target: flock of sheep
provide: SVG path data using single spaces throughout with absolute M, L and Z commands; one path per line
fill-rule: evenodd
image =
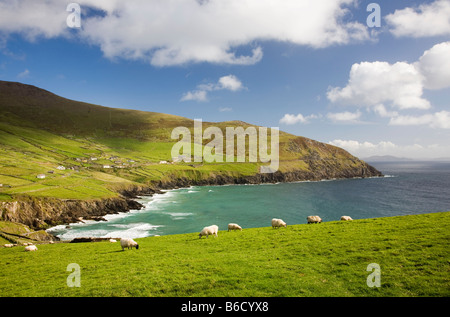
M 202 238 L 204 236 L 209 237 L 209 235 L 218 236 L 218 225 L 212 225 L 203 228 L 199 234 L 199 238 Z M 121 238 L 120 242 L 123 252 L 125 248 L 130 249 L 134 248 L 139 249 L 139 244 L 130 238 Z M 287 224 L 282 219 L 274 218 L 271 221 L 272 228 L 287 227 Z M 307 224 L 316 223 L 321 223 L 322 219 L 318 216 L 307 216 Z M 228 223 L 228 231 L 238 230 L 242 231 L 242 227 L 235 223 Z M 37 247 L 30 243 L 25 243 L 25 251 L 37 251 Z M 349 221 L 354 220 L 349 216 L 342 216 L 339 220 L 345 221 Z M 8 244 L 4 247 L 10 247 L 15 246 L 12 244 Z M 117 241 L 114 239 L 108 240 L 113 243 Z
M 217 237 L 218 235 L 218 229 L 219 229 L 217 225 L 211 225 L 203 228 L 199 234 L 199 239 L 206 235 L 207 239 L 210 235 Z M 122 250 L 129 249 L 135 247 L 137 250 L 139 247 L 138 243 L 132 239 L 128 238 L 124 238 L 120 239 Z M 274 218 L 271 221 L 272 228 L 287 227 L 287 224 L 282 219 Z M 319 223 L 323 220 L 318 216 L 307 216 L 307 224 L 314 223 Z M 238 230 L 242 231 L 242 227 L 235 223 L 228 223 L 228 231 Z M 342 216 L 340 220 L 347 221 L 352 220 L 351 216 Z M 116 242 L 114 241 L 110 240 L 112 242 Z
M 218 230 L 218 226 L 216 225 L 212 225 L 210 226 L 204 227 L 200 233 L 199 232 L 199 237 L 200 239 L 203 235 L 204 236 L 208 237 L 209 235 L 213 235 L 217 237 Z M 282 219 L 274 218 L 271 221 L 272 228 L 288 227 L 287 226 L 287 225 Z M 308 216 L 307 218 L 307 222 L 308 224 L 313 223 L 321 223 L 322 219 L 318 216 Z M 242 227 L 235 223 L 229 223 L 228 226 L 228 231 L 233 230 L 238 230 L 242 231 Z M 340 220 L 345 221 L 349 221 L 354 220 L 349 216 L 342 216 Z

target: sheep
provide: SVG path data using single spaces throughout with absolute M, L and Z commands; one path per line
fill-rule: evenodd
M 25 251 L 36 251 L 38 250 L 36 246 L 34 245 L 29 245 L 25 247 Z
M 271 221 L 272 228 L 287 227 L 286 223 L 281 219 L 273 218 Z
M 345 221 L 352 221 L 353 219 L 349 216 L 342 216 L 340 220 Z
M 202 230 L 199 234 L 199 238 L 206 235 L 207 239 L 209 236 L 210 235 L 215 235 L 217 237 L 218 230 L 218 226 L 216 225 L 210 225 L 212 226 L 204 227 Z
M 313 223 L 321 223 L 322 221 L 322 219 L 318 216 L 308 216 L 307 218 L 307 222 L 308 224 Z
M 15 245 L 13 244 L 5 244 L 4 247 L 9 248 L 11 248 Z
M 233 230 L 238 230 L 242 231 L 242 227 L 235 223 L 229 223 L 228 226 L 228 231 Z
M 138 243 L 133 240 L 134 239 L 128 238 L 121 238 L 120 241 L 123 252 L 125 248 L 132 249 L 134 246 L 137 249 L 139 249 L 139 247 Z
M 114 239 L 109 239 L 110 244 L 111 243 L 113 243 L 118 242 Z

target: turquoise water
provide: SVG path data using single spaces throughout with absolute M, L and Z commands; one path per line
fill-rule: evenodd
M 228 223 L 233 222 L 240 224 L 244 228 L 270 226 L 271 218 L 281 218 L 289 224 L 305 224 L 307 215 L 318 215 L 325 221 L 339 220 L 342 215 L 348 215 L 355 219 L 369 218 L 446 211 L 450 211 L 450 163 L 428 162 L 404 162 L 400 163 L 372 163 L 387 176 L 380 178 L 352 179 L 312 182 L 281 183 L 275 184 L 192 187 L 167 191 L 152 197 L 142 197 L 139 201 L 146 206 L 142 209 L 120 214 L 107 216 L 108 222 L 98 222 L 90 221 L 85 224 L 72 224 L 70 229 L 60 226 L 48 230 L 62 239 L 67 240 L 77 237 L 128 237 L 135 238 L 158 235 L 198 232 L 205 226 L 215 224 L 219 226 L 219 230 L 226 230 Z

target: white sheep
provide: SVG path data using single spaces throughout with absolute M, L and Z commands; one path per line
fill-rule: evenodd
M 233 230 L 238 230 L 242 231 L 242 227 L 235 223 L 229 223 L 228 226 L 228 231 Z
M 113 243 L 118 242 L 114 239 L 109 239 L 110 244 L 111 243 Z
M 38 250 L 36 246 L 34 245 L 29 245 L 25 247 L 25 251 L 36 251 Z
M 9 248 L 11 248 L 15 245 L 13 244 L 5 244 L 4 247 Z
M 287 227 L 286 223 L 281 219 L 273 218 L 271 221 L 272 228 Z
M 322 221 L 322 219 L 318 216 L 308 216 L 307 218 L 307 222 L 308 224 L 313 223 L 321 223 Z
M 137 250 L 139 247 L 138 243 L 133 240 L 134 239 L 128 238 L 121 238 L 120 241 L 123 252 L 125 248 L 132 249 L 134 246 Z
M 218 226 L 216 225 L 210 225 L 212 226 L 204 227 L 202 230 L 199 234 L 199 238 L 206 235 L 207 239 L 209 236 L 210 235 L 215 235 L 217 238 L 218 230 Z
M 342 216 L 340 220 L 345 221 L 352 221 L 353 219 L 349 216 Z

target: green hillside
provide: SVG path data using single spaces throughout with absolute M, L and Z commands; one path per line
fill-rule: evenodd
M 2 267 L 0 271 L 0 296 L 117 296 L 121 297 L 160 296 L 292 297 L 321 296 L 387 296 L 392 297 L 433 296 L 448 297 L 450 293 L 449 262 L 450 212 L 357 220 L 349 222 L 338 221 L 315 224 L 289 225 L 285 228 L 274 229 L 270 227 L 245 229 L 235 232 L 228 232 L 219 227 L 219 236 L 199 239 L 197 233 L 135 239 L 140 245 L 139 249 L 122 251 L 118 242 L 38 244 L 36 252 L 25 252 L 23 246 L 0 248 Z M 68 287 L 67 280 L 72 270 L 66 271 L 70 263 L 78 264 L 80 269 L 80 287 Z M 379 287 L 368 287 L 367 279 L 376 284 L 372 269 L 366 270 L 373 263 L 379 265 L 380 271 Z
M 259 175 L 259 168 L 263 163 L 253 162 L 231 163 L 190 163 L 160 164 L 160 160 L 171 162 L 171 149 L 178 140 L 171 139 L 171 132 L 176 127 L 183 126 L 193 130 L 193 120 L 177 116 L 159 113 L 110 108 L 66 99 L 39 88 L 19 83 L 0 81 L 0 185 L 0 201 L 12 201 L 24 196 L 45 198 L 50 197 L 64 199 L 101 199 L 115 197 L 123 190 L 139 187 L 160 187 L 162 183 L 170 187 L 177 183 L 187 184 L 243 182 L 276 181 L 381 175 L 375 169 L 342 149 L 306 138 L 280 132 L 280 163 L 279 172 L 272 175 Z M 203 129 L 216 125 L 224 131 L 226 126 L 246 128 L 253 125 L 237 121 L 219 123 L 203 122 Z M 43 179 L 36 178 L 40 174 L 46 175 Z M 63 166 L 65 170 L 59 170 L 58 166 Z M 210 140 L 203 140 L 204 146 Z

